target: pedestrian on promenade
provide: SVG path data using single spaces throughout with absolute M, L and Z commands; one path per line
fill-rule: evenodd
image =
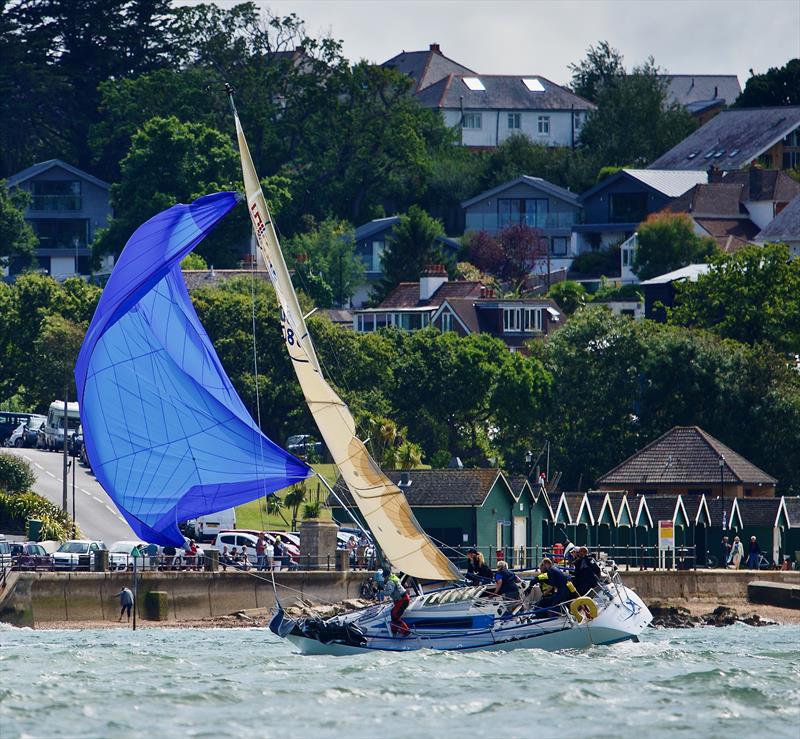
M 263 571 L 266 567 L 266 546 L 265 533 L 261 531 L 256 543 L 257 567 L 257 571 Z
M 118 621 L 121 621 L 123 614 L 127 613 L 127 620 L 130 621 L 132 607 L 134 602 L 133 593 L 129 588 L 124 587 L 113 597 L 119 597 L 121 609 Z
M 244 570 L 248 570 L 250 566 L 248 550 L 247 545 L 243 543 L 240 550 L 240 558 L 242 563 L 242 567 Z
M 743 546 L 738 536 L 735 536 L 732 547 L 729 562 L 733 565 L 733 569 L 738 570 L 741 562 L 744 556 Z
M 357 549 L 358 545 L 355 536 L 351 535 L 347 543 L 347 548 L 351 569 L 357 569 Z
M 274 566 L 278 571 L 282 570 L 284 549 L 282 538 L 279 534 L 276 535 L 273 547 L 273 554 Z
M 748 560 L 748 569 L 758 569 L 759 557 L 761 551 L 757 541 L 756 536 L 751 536 L 749 545 Z
M 726 567 L 730 559 L 731 553 L 731 544 L 730 544 L 727 536 L 723 536 L 721 544 L 721 551 L 720 566 L 724 568 Z
M 366 532 L 362 531 L 359 539 L 357 543 L 357 563 L 359 569 L 364 569 L 366 566 L 365 559 L 365 555 L 370 542 Z

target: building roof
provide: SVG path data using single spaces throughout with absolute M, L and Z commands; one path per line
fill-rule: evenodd
M 800 528 L 800 496 L 787 497 L 787 496 L 783 498 L 787 511 L 790 523 L 793 528 Z
M 390 68 L 407 75 L 413 79 L 415 84 L 411 91 L 416 93 L 446 77 L 452 73 L 470 75 L 476 75 L 474 71 L 443 55 L 438 44 L 430 44 L 429 49 L 425 51 L 403 51 L 399 54 L 384 62 L 381 66 Z
M 743 525 L 746 527 L 752 526 L 761 527 L 773 527 L 778 516 L 778 512 L 781 506 L 781 498 L 739 498 L 738 505 Z
M 707 182 L 708 172 L 701 170 L 680 171 L 666 170 L 649 170 L 624 168 L 605 178 L 581 195 L 582 201 L 605 189 L 619 180 L 624 178 L 633 179 L 666 196 L 672 198 L 682 195 L 697 184 Z
M 495 196 L 510 188 L 520 184 L 525 184 L 546 192 L 556 198 L 564 201 L 572 205 L 578 206 L 580 199 L 579 195 L 541 178 L 527 175 L 523 175 L 481 193 L 461 203 L 461 207 L 466 208 L 488 198 Z
M 705 74 L 693 75 L 678 75 L 669 74 L 658 76 L 666 82 L 666 99 L 668 103 L 677 103 L 691 108 L 689 104 L 700 103 L 720 102 L 731 105 L 741 93 L 741 88 L 737 75 L 709 75 Z
M 384 470 L 384 474 L 394 483 L 399 485 L 402 475 L 407 474 L 410 480 L 410 485 L 400 487 L 411 506 L 481 506 L 491 490 L 496 479 L 501 475 L 501 482 L 505 486 L 504 479 L 498 469 L 448 469 L 414 470 L 403 472 L 396 470 Z M 349 506 L 353 505 L 352 496 L 340 477 L 336 484 L 336 491 L 340 498 Z M 340 505 L 333 496 L 329 496 L 328 505 L 335 507 Z
M 676 270 L 655 277 L 641 282 L 640 285 L 653 285 L 664 284 L 676 281 L 687 279 L 692 282 L 696 282 L 699 276 L 707 273 L 710 267 L 708 264 L 691 264 Z
M 390 217 L 378 218 L 361 225 L 355 229 L 355 241 L 358 242 L 393 226 L 400 221 L 400 216 L 392 216 Z
M 760 230 L 749 218 L 739 219 L 709 218 L 694 217 L 695 222 L 709 234 L 715 240 L 722 251 L 729 253 L 737 251 L 753 240 Z
M 420 282 L 401 282 L 391 291 L 378 307 L 382 309 L 391 308 L 439 307 L 445 299 L 458 298 L 479 298 L 482 286 L 479 281 L 447 281 L 440 286 L 427 301 L 420 301 Z
M 741 168 L 769 149 L 800 125 L 800 106 L 726 110 L 721 112 L 651 164 L 648 169 L 689 170 L 713 164 L 723 170 L 733 170 Z
M 321 312 L 327 316 L 331 321 L 333 323 L 339 325 L 345 325 L 351 327 L 353 322 L 353 311 L 346 309 L 335 309 L 323 309 Z
M 742 200 L 747 201 L 759 201 L 788 202 L 800 193 L 800 182 L 798 182 L 781 170 L 770 170 L 753 167 L 747 170 L 730 171 L 725 173 L 722 183 L 738 183 L 742 185 Z
M 720 484 L 720 456 L 724 457 L 723 474 L 726 483 L 738 483 L 775 485 L 777 480 L 758 468 L 736 452 L 697 426 L 676 426 L 598 479 L 597 484 L 631 485 L 649 485 Z
M 110 184 L 90 174 L 59 159 L 50 159 L 33 165 L 11 176 L 7 180 L 8 187 L 14 187 L 55 167 L 62 168 L 75 176 L 92 183 L 98 187 L 106 190 L 110 190 Z
M 240 277 L 244 277 L 249 278 L 255 275 L 257 279 L 269 281 L 269 276 L 267 270 L 235 269 L 215 269 L 196 270 L 182 270 L 184 280 L 189 291 L 200 288 L 207 287 L 216 287 L 229 280 Z
M 455 109 L 480 110 L 566 110 L 587 111 L 596 108 L 593 104 L 565 88 L 538 75 L 481 75 L 473 74 L 451 74 L 417 93 L 416 97 L 423 106 L 438 109 Z M 479 79 L 481 89 L 470 89 L 479 86 L 468 81 Z M 529 90 L 529 85 L 537 89 L 541 86 L 541 91 Z
M 452 311 L 468 333 L 479 333 L 479 326 L 476 308 L 476 299 L 472 297 L 451 297 L 444 300 L 432 318 L 436 318 L 438 314 L 443 313 L 448 307 Z
M 675 213 L 689 213 L 696 217 L 702 215 L 714 217 L 727 217 L 732 218 L 747 217 L 748 213 L 742 201 L 743 189 L 742 183 L 715 182 L 706 184 L 698 184 L 667 205 L 664 210 Z
M 760 243 L 771 242 L 800 241 L 800 195 L 798 195 L 753 239 Z

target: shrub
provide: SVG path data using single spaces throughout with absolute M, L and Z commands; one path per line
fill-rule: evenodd
M 30 492 L 15 494 L 0 492 L 0 529 L 5 530 L 10 533 L 25 534 L 28 519 L 39 519 L 42 523 L 42 539 L 64 540 L 72 537 L 73 525 L 71 517 L 59 508 L 38 494 Z M 76 535 L 81 536 L 80 529 Z
M 321 509 L 321 503 L 318 501 L 314 502 L 310 502 L 303 505 L 303 519 L 315 519 L 319 518 L 320 513 Z
M 431 458 L 431 467 L 434 469 L 440 469 L 447 468 L 452 455 L 446 449 L 440 449 L 433 454 Z
M 605 250 L 589 252 L 578 255 L 574 260 L 571 267 L 571 271 L 581 274 L 615 276 L 620 274 L 620 249 L 618 244 Z
M 549 291 L 547 297 L 551 298 L 569 315 L 573 314 L 576 310 L 584 306 L 587 299 L 586 291 L 582 284 L 569 280 L 554 284 Z
M 0 491 L 5 491 L 14 494 L 26 492 L 34 485 L 36 478 L 31 466 L 27 461 L 13 454 L 0 452 Z

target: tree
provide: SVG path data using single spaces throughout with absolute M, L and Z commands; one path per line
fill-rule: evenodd
M 455 267 L 454 259 L 445 253 L 437 239 L 443 235 L 443 228 L 440 222 L 432 218 L 418 206 L 412 206 L 394 227 L 381 260 L 383 274 L 373 293 L 373 300 L 380 302 L 400 281 L 418 281 L 423 270 L 431 264 L 443 264 L 452 272 Z
M 16 188 L 12 191 L 9 190 L 5 181 L 0 179 L 0 267 L 7 266 L 7 259 L 11 256 L 30 256 L 38 241 L 31 227 L 24 219 L 24 211 L 29 203 L 30 197 L 24 190 Z
M 502 271 L 502 277 L 510 282 L 515 290 L 523 286 L 535 269 L 548 254 L 548 243 L 541 230 L 524 224 L 512 224 L 504 228 L 499 235 L 499 240 L 503 250 L 504 260 Z
M 331 300 L 319 301 L 319 290 L 312 296 L 318 299 L 314 301 L 319 307 L 328 308 L 334 304 L 338 306 L 347 305 L 350 299 L 364 279 L 364 263 L 355 252 L 355 235 L 353 227 L 348 222 L 335 219 L 327 219 L 305 233 L 298 234 L 287 243 L 286 250 L 287 261 L 302 277 L 301 285 L 309 277 L 316 274 L 329 289 Z
M 611 47 L 608 41 L 600 41 L 596 47 L 590 46 L 587 50 L 585 60 L 567 65 L 572 73 L 571 89 L 578 95 L 596 103 L 601 89 L 625 74 L 622 55 L 618 50 Z
M 134 230 L 150 217 L 179 202 L 190 202 L 201 195 L 224 189 L 240 189 L 240 163 L 230 138 L 203 124 L 182 123 L 175 117 L 150 119 L 133 138 L 130 149 L 122 163 L 120 182 L 112 186 L 111 199 L 115 214 L 109 226 L 98 235 L 93 246 L 94 254 L 119 253 Z M 237 214 L 233 214 L 199 245 L 197 252 L 207 263 L 220 267 L 235 266 L 239 258 L 242 243 L 246 243 L 250 225 L 243 208 Z
M 800 348 L 800 261 L 790 259 L 787 245 L 768 244 L 764 248 L 750 244 L 732 254 L 718 253 L 712 257 L 709 272 L 698 277 L 697 282 L 689 282 L 677 285 L 675 307 L 668 312 L 671 324 L 707 328 L 720 336 L 751 344 L 762 342 L 770 343 L 778 352 L 797 353 Z
M 793 58 L 782 67 L 773 67 L 763 74 L 756 75 L 751 72 L 744 89 L 731 107 L 738 108 L 800 105 L 800 58 Z
M 587 294 L 585 289 L 582 284 L 571 280 L 565 280 L 552 286 L 546 296 L 552 299 L 564 310 L 567 315 L 570 315 L 586 304 L 587 298 Z
M 607 80 L 599 89 L 596 101 L 598 108 L 591 112 L 581 130 L 579 145 L 593 154 L 596 160 L 604 165 L 643 166 L 655 159 L 687 136 L 697 127 L 697 123 L 685 107 L 676 103 L 668 104 L 662 72 L 651 58 L 641 66 L 634 67 L 631 73 L 618 75 Z
M 76 398 L 74 370 L 80 348 L 87 328 L 86 324 L 77 324 L 59 315 L 47 315 L 44 320 L 37 341 L 37 357 L 47 358 L 47 362 L 41 362 L 36 371 L 33 387 L 39 397 L 52 398 L 59 397 L 72 400 Z
M 642 281 L 677 269 L 690 264 L 704 262 L 716 249 L 716 243 L 711 237 L 702 237 L 695 234 L 692 221 L 687 214 L 651 214 L 638 229 L 638 245 L 634 260 L 633 270 Z
M 208 266 L 204 258 L 199 254 L 193 251 L 188 254 L 181 262 L 181 270 L 204 270 L 208 268 Z
M 497 276 L 501 274 L 505 258 L 503 248 L 499 241 L 486 231 L 479 231 L 468 235 L 466 242 L 467 260 L 481 271 Z

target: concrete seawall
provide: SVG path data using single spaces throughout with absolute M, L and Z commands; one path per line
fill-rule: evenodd
M 12 573 L 4 590 L 0 591 L 0 621 L 22 626 L 56 622 L 116 620 L 119 614 L 118 599 L 113 596 L 123 587 L 132 585 L 129 573 Z M 275 602 L 270 576 L 237 572 L 145 572 L 140 575 L 138 590 L 140 619 L 147 592 L 166 591 L 168 600 L 168 619 L 174 621 L 205 619 L 246 609 L 271 608 Z M 711 570 L 672 572 L 636 571 L 622 572 L 624 582 L 637 591 L 646 603 L 669 603 L 702 599 L 725 601 L 747 599 L 747 584 L 754 580 L 800 584 L 800 572 L 762 572 Z M 366 577 L 364 572 L 282 572 L 275 575 L 279 595 L 287 604 L 302 596 L 332 602 L 358 597 L 360 587 Z

